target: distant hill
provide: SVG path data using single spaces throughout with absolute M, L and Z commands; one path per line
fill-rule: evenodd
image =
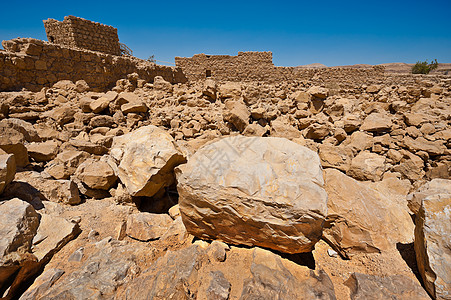
M 303 65 L 298 66 L 295 68 L 312 68 L 316 69 L 321 68 L 327 68 L 327 66 L 323 64 L 319 63 L 311 63 L 313 64 Z
M 385 63 L 379 65 L 385 67 L 385 71 L 389 73 L 411 73 L 411 70 L 414 64 L 402 63 Z M 431 74 L 443 73 L 448 72 L 446 73 L 451 74 L 451 63 L 440 63 L 437 69 L 431 72 Z M 334 68 L 350 68 L 359 69 L 370 68 L 374 65 L 366 64 L 354 64 L 356 65 L 334 66 Z M 314 69 L 323 68 L 329 68 L 323 64 L 319 63 L 313 63 L 311 64 L 298 66 L 295 68 L 302 68 L 300 69 L 310 68 Z

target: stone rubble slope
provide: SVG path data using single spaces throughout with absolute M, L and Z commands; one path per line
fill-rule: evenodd
M 7 299 L 36 299 L 82 297 L 101 297 L 105 299 L 134 299 L 147 296 L 167 298 L 171 295 L 202 299 L 302 298 L 315 299 L 363 299 L 370 296 L 425 298 L 425 291 L 434 299 L 449 299 L 449 208 L 451 168 L 451 77 L 443 75 L 387 75 L 370 79 L 341 76 L 338 81 L 316 76 L 309 79 L 268 82 L 228 82 L 209 80 L 172 84 L 158 76 L 148 82 L 133 73 L 117 81 L 113 88 L 101 91 L 92 89 L 83 79 L 75 82 L 63 80 L 37 91 L 0 92 L 0 207 L 1 212 L 0 243 L 3 252 L 0 268 L 0 297 Z M 42 267 L 45 271 L 35 279 Z

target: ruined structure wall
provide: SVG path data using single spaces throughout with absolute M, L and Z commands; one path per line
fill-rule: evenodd
M 304 69 L 293 67 L 277 67 L 273 65 L 271 52 L 239 52 L 237 56 L 197 54 L 190 58 L 175 57 L 176 66 L 181 68 L 188 79 L 192 81 L 206 79 L 208 71 L 211 78 L 220 81 L 262 81 L 273 82 L 285 80 L 308 80 L 345 82 L 363 82 L 369 79 L 381 80 L 384 76 L 384 67 L 377 67 L 362 69 L 336 68 L 312 69 Z
M 62 22 L 52 19 L 45 20 L 44 23 L 48 40 L 53 43 L 70 47 L 74 47 L 116 55 L 120 55 L 121 54 L 117 29 L 111 26 L 104 25 L 99 23 L 72 16 L 66 16 Z
M 198 54 L 190 58 L 175 57 L 176 66 L 181 68 L 189 80 L 199 80 L 207 78 L 207 72 L 211 72 L 211 78 L 218 80 L 242 81 L 247 80 L 258 80 L 265 74 L 274 72 L 274 66 L 272 62 L 272 52 L 239 52 L 237 56 L 219 55 L 212 55 Z
M 161 76 L 166 80 L 172 83 L 186 82 L 186 78 L 179 68 L 156 65 L 133 57 L 117 56 L 92 51 L 76 49 L 57 45 L 34 39 L 15 39 L 1 43 L 6 50 L 0 50 L 0 91 L 11 91 L 25 88 L 32 91 L 37 91 L 46 86 L 50 86 L 61 80 L 68 80 L 75 81 L 83 79 L 93 88 L 100 91 L 112 88 L 119 79 L 125 78 L 127 74 L 137 72 L 141 78 L 151 83 L 155 76 Z

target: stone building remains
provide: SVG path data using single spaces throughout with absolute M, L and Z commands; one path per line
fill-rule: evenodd
M 238 52 L 238 56 L 222 55 L 215 55 L 197 54 L 190 58 L 180 57 L 175 57 L 176 66 L 181 68 L 189 80 L 200 80 L 209 77 L 219 80 L 228 80 L 237 81 L 245 79 L 250 80 L 261 80 L 262 75 L 269 72 L 273 73 L 275 68 L 272 59 L 272 52 Z
M 335 67 L 318 69 L 293 67 L 282 67 L 274 66 L 272 59 L 272 52 L 238 52 L 238 56 L 222 55 L 215 55 L 197 54 L 192 57 L 175 57 L 175 62 L 177 67 L 181 68 L 188 80 L 192 81 L 199 80 L 203 80 L 210 77 L 215 80 L 220 81 L 261 81 L 270 82 L 296 80 L 310 80 L 329 83 L 333 82 L 350 83 L 364 81 L 368 82 L 373 80 L 378 81 L 382 80 L 384 76 L 384 67 L 380 66 L 376 66 L 360 69 Z
M 66 16 L 63 21 L 58 21 L 54 19 L 43 20 L 47 36 L 49 42 L 56 44 L 73 48 L 78 48 L 106 53 L 114 55 L 121 55 L 121 52 L 117 29 L 111 26 L 105 25 L 73 16 Z

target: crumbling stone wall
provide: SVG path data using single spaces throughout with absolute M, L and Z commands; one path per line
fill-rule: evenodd
M 166 80 L 172 83 L 187 82 L 180 68 L 157 65 L 134 57 L 118 56 L 92 51 L 76 49 L 45 42 L 40 40 L 23 38 L 1 42 L 5 50 L 0 50 L 0 91 L 11 91 L 25 89 L 32 91 L 39 91 L 43 87 L 52 85 L 61 80 L 70 80 L 74 82 L 78 80 L 85 80 L 93 90 L 103 91 L 112 88 L 119 79 L 125 78 L 127 74 L 137 72 L 141 79 L 152 82 L 155 76 L 161 76 Z
M 175 57 L 176 66 L 181 68 L 189 80 L 199 80 L 211 77 L 217 80 L 242 81 L 249 80 L 247 81 L 258 80 L 272 76 L 268 73 L 273 73 L 275 70 L 272 60 L 272 52 L 238 52 L 238 56 L 220 55 L 213 55 L 197 54 L 190 58 L 179 57 Z
M 44 24 L 48 40 L 48 41 L 56 44 L 70 47 L 74 47 L 116 55 L 121 55 L 121 53 L 117 29 L 111 26 L 105 25 L 73 16 L 66 16 L 62 22 L 53 19 L 43 20 Z
M 305 69 L 293 67 L 277 67 L 272 63 L 272 52 L 239 52 L 237 56 L 221 55 L 213 55 L 197 54 L 190 58 L 180 57 L 175 57 L 176 66 L 181 68 L 188 79 L 192 81 L 204 79 L 210 77 L 218 81 L 260 81 L 273 82 L 291 80 L 312 80 L 320 83 L 329 82 L 339 82 L 343 83 L 350 82 L 370 82 L 380 80 L 384 77 L 384 68 L 379 66 L 365 69 L 334 68 L 312 69 Z

